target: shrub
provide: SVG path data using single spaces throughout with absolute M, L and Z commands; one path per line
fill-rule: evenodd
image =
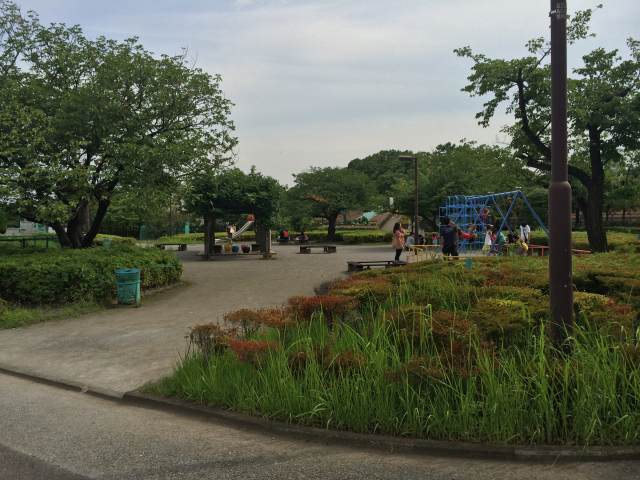
M 229 347 L 229 340 L 235 333 L 235 332 L 222 329 L 218 324 L 205 324 L 193 327 L 188 337 L 190 345 L 200 352 L 206 363 L 213 355 L 222 353 Z
M 223 318 L 227 323 L 238 325 L 241 329 L 243 334 L 246 338 L 257 331 L 260 325 L 260 316 L 256 310 L 246 309 L 241 309 L 225 314 Z
M 258 340 L 250 340 L 233 338 L 229 338 L 228 342 L 229 346 L 234 352 L 239 360 L 242 362 L 258 365 L 267 353 L 278 348 L 278 344 L 272 341 Z
M 318 296 L 304 297 L 300 296 L 290 298 L 288 304 L 289 311 L 299 319 L 307 321 L 311 320 L 313 313 L 321 311 L 330 322 L 338 315 L 342 315 L 356 308 L 359 302 L 354 297 L 343 295 L 320 295 Z
M 98 234 L 95 239 L 93 243 L 98 246 L 102 246 L 104 244 L 104 240 L 107 239 L 111 240 L 112 245 L 125 245 L 134 246 L 136 243 L 136 239 L 132 237 L 124 237 L 116 235 Z
M 511 300 L 495 298 L 482 298 L 478 302 L 471 310 L 468 315 L 469 320 L 477 325 L 479 331 L 484 338 L 497 341 L 510 340 L 525 330 L 530 325 L 529 317 L 525 303 L 518 300 Z
M 248 337 L 254 334 L 262 326 L 280 329 L 293 324 L 293 320 L 284 308 L 276 307 L 267 307 L 269 308 L 251 309 L 242 309 L 224 314 L 224 320 L 229 323 L 240 327 L 244 336 Z
M 174 254 L 153 249 L 144 249 L 122 245 L 117 245 L 110 249 L 97 248 L 77 250 L 57 249 L 7 256 L 0 259 L 0 296 L 7 301 L 28 305 L 61 304 L 82 301 L 104 301 L 114 297 L 116 285 L 115 270 L 119 268 L 141 268 L 141 288 L 148 289 L 168 285 L 179 281 L 183 268 Z
M 375 276 L 355 275 L 348 278 L 335 282 L 330 288 L 331 295 L 351 296 L 356 298 L 362 302 L 373 300 L 384 301 L 392 292 L 393 286 L 389 279 L 381 276 Z

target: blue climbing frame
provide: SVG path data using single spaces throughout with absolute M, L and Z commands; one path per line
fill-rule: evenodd
M 445 205 L 440 208 L 441 217 L 448 217 L 462 230 L 467 231 L 472 225 L 476 225 L 478 234 L 475 240 L 461 240 L 459 247 L 460 251 L 481 249 L 484 243 L 484 232 L 486 232 L 486 225 L 482 220 L 481 214 L 485 208 L 495 211 L 500 218 L 499 232 L 506 227 L 513 232 L 509 219 L 517 202 L 521 200 L 544 231 L 548 235 L 548 231 L 538 214 L 534 210 L 525 194 L 519 190 L 508 192 L 495 193 L 484 195 L 465 195 L 449 196 Z

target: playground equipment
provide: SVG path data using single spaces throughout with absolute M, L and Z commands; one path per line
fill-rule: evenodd
M 548 236 L 548 231 L 538 214 L 534 210 L 525 194 L 519 190 L 508 192 L 494 193 L 483 195 L 465 195 L 449 196 L 445 205 L 440 208 L 440 217 L 449 217 L 462 231 L 468 231 L 472 226 L 476 226 L 477 238 L 462 240 L 459 245 L 460 251 L 481 249 L 484 243 L 484 233 L 491 222 L 483 215 L 484 209 L 494 210 L 499 219 L 494 226 L 499 232 L 506 227 L 513 233 L 512 225 L 509 220 L 513 213 L 516 203 L 520 200 L 528 209 L 535 220 Z

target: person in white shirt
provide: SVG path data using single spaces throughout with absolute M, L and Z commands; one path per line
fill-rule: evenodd
M 523 242 L 528 244 L 531 230 L 530 226 L 526 223 L 523 222 L 520 226 L 520 240 Z

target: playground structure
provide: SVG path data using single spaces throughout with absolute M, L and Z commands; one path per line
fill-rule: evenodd
M 459 251 L 480 250 L 484 243 L 484 235 L 488 225 L 492 225 L 499 231 L 508 228 L 510 232 L 516 233 L 513 229 L 510 221 L 517 203 L 521 201 L 538 224 L 548 236 L 548 231 L 541 218 L 534 210 L 525 194 L 519 190 L 507 192 L 495 193 L 483 195 L 463 195 L 449 196 L 445 205 L 440 208 L 440 216 L 450 218 L 462 231 L 469 231 L 474 225 L 477 233 L 476 238 L 462 240 L 459 245 Z M 498 214 L 498 221 L 493 224 L 493 217 L 482 215 L 486 210 L 493 211 Z

